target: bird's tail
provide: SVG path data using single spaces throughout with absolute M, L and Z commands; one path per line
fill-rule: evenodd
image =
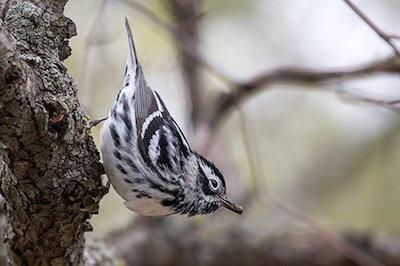
M 126 17 L 125 20 L 125 25 L 127 33 L 128 39 L 128 49 L 129 49 L 128 53 L 127 66 L 128 70 L 130 69 L 132 72 L 136 74 L 138 71 L 139 64 L 137 58 L 136 50 L 135 49 L 133 37 L 131 29 L 128 21 Z

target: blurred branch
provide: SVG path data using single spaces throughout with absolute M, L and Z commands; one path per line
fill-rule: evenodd
M 268 193 L 267 197 L 264 204 L 268 207 L 274 210 L 285 213 L 289 215 L 299 221 L 308 226 L 311 231 L 312 232 L 316 233 L 316 238 L 323 241 L 326 244 L 344 256 L 348 258 L 357 263 L 357 265 L 376 266 L 381 266 L 385 265 L 370 254 L 344 239 L 343 237 L 333 231 L 328 230 L 322 227 L 317 223 L 309 218 L 293 207 L 287 203 L 270 193 Z
M 205 110 L 208 114 L 198 127 L 194 140 L 196 147 L 200 147 L 201 151 L 206 150 L 210 147 L 214 139 L 214 133 L 221 121 L 233 110 L 235 106 L 242 104 L 247 98 L 259 92 L 269 86 L 275 84 L 291 84 L 301 86 L 315 86 L 325 84 L 329 82 L 349 80 L 375 74 L 400 74 L 400 61 L 393 56 L 385 59 L 378 60 L 362 65 L 346 69 L 330 71 L 317 70 L 301 67 L 278 67 L 274 69 L 266 71 L 240 83 L 235 84 L 236 89 L 229 92 L 221 92 L 209 105 Z M 382 102 L 372 100 L 368 102 L 382 106 Z M 392 106 L 385 106 L 388 108 L 392 110 Z M 318 89 L 323 89 L 323 87 L 318 87 Z
M 258 191 L 263 191 L 266 197 L 260 204 L 265 205 L 273 210 L 283 212 L 306 225 L 310 228 L 312 232 L 316 233 L 316 238 L 322 241 L 330 247 L 360 265 L 371 265 L 381 266 L 383 264 L 369 254 L 343 239 L 340 235 L 332 231 L 325 229 L 302 213 L 290 205 L 274 195 L 265 185 L 260 182 L 262 176 L 264 176 L 259 159 L 258 161 L 259 155 L 255 153 L 255 147 L 254 142 L 251 141 L 249 135 L 249 130 L 247 129 L 246 120 L 243 110 L 239 107 L 239 118 L 240 126 L 247 156 L 249 161 L 250 173 L 252 177 L 253 184 L 252 191 L 245 197 L 249 204 L 256 196 L 257 198 Z M 251 138 L 255 140 L 257 138 Z
M 347 69 L 332 71 L 326 71 L 314 70 L 302 67 L 282 67 L 266 71 L 246 81 L 236 84 L 237 89 L 234 91 L 226 93 L 221 93 L 218 99 L 211 106 L 214 108 L 208 117 L 207 123 L 213 128 L 229 113 L 236 104 L 240 104 L 242 102 L 249 96 L 259 91 L 269 85 L 279 83 L 301 85 L 309 85 L 313 86 L 336 80 L 342 80 L 358 78 L 367 75 L 383 73 L 389 73 L 400 74 L 400 62 L 394 57 L 390 57 L 382 60 L 377 60 L 367 64 Z
M 258 178 L 259 176 L 257 173 L 261 172 L 261 169 L 258 169 L 263 165 L 259 159 L 260 158 L 259 153 L 255 151 L 256 146 L 252 140 L 257 139 L 252 135 L 251 137 L 250 134 L 251 130 L 248 130 L 247 120 L 245 114 L 245 112 L 242 106 L 237 106 L 239 117 L 239 126 L 241 133 L 243 143 L 248 163 L 251 181 L 251 189 L 247 191 L 245 197 L 240 201 L 248 208 L 254 201 L 254 199 L 258 198 L 260 193 L 261 187 L 265 187 L 261 183 L 262 180 Z
M 216 101 L 210 105 L 212 109 L 206 121 L 208 132 L 212 131 L 227 114 L 238 104 L 242 103 L 247 97 L 271 84 L 284 83 L 313 86 L 332 81 L 356 78 L 368 75 L 382 73 L 400 73 L 400 63 L 395 57 L 379 60 L 349 69 L 330 71 L 315 70 L 302 67 L 284 67 L 268 70 L 247 80 L 237 81 L 227 75 L 222 71 L 205 60 L 199 51 L 197 44 L 197 34 L 196 29 L 190 28 L 196 25 L 191 25 L 185 30 L 179 29 L 179 24 L 190 17 L 196 17 L 196 10 L 190 9 L 187 15 L 183 10 L 181 1 L 170 0 L 176 21 L 178 22 L 177 26 L 173 26 L 163 20 L 149 8 L 136 1 L 119 0 L 125 4 L 137 10 L 175 37 L 178 44 L 183 51 L 182 56 L 189 57 L 182 60 L 182 65 L 186 67 L 188 62 L 202 66 L 226 82 L 233 90 L 228 93 L 221 93 Z M 171 263 L 168 258 L 145 257 L 146 246 L 153 246 L 153 240 L 159 245 L 169 250 L 174 249 L 174 252 L 162 252 L 162 254 L 180 254 L 178 264 L 173 258 L 172 263 L 176 265 L 185 265 L 182 261 L 187 257 L 191 259 L 203 257 L 196 253 L 201 248 L 209 248 L 214 242 L 198 240 L 199 236 L 189 240 L 192 234 L 198 236 L 195 229 L 180 225 L 179 230 L 172 230 L 166 219 L 164 223 L 160 223 L 158 227 L 142 225 L 136 222 L 125 230 L 108 238 L 110 245 L 117 247 L 116 252 L 127 259 L 131 264 L 145 263 L 155 265 L 154 260 L 159 260 L 166 264 Z M 267 193 L 267 201 L 268 207 L 285 213 L 308 226 L 323 243 L 360 265 L 384 265 L 373 256 L 369 246 L 365 251 L 351 243 L 338 234 L 325 229 L 294 208 L 270 193 Z M 243 112 L 239 109 L 239 116 L 244 144 L 249 160 L 253 181 L 253 192 L 257 193 L 259 186 L 258 181 L 262 175 L 260 170 L 256 169 L 256 155 L 253 155 L 251 139 L 246 128 L 246 120 Z M 268 259 L 262 261 L 271 261 L 274 255 L 267 253 L 272 249 L 265 249 L 255 254 L 265 255 Z M 250 246 L 244 241 L 245 237 L 236 239 L 238 247 Z M 284 245 L 289 251 L 279 247 L 281 252 L 289 255 L 295 255 L 290 250 L 290 245 Z M 195 70 L 188 70 L 186 78 L 190 79 L 192 74 L 198 73 L 197 66 Z M 369 101 L 376 104 L 393 104 L 398 101 L 387 102 Z M 188 81 L 194 89 L 198 85 L 197 81 Z M 233 228 L 232 235 L 239 235 L 239 228 Z M 337 265 L 347 264 L 346 260 L 340 259 L 342 263 L 332 264 Z M 230 250 L 234 249 L 232 242 L 228 241 Z M 183 251 L 187 251 L 191 255 L 184 257 Z M 307 258 L 312 262 L 316 263 L 317 259 Z M 207 243 L 207 247 L 202 247 L 200 243 Z M 313 245 L 317 250 L 322 245 Z M 386 258 L 378 257 L 386 262 Z M 192 102 L 197 101 L 193 96 Z M 158 238 L 161 234 L 165 238 Z M 192 246 L 190 241 L 196 242 Z M 147 236 L 151 232 L 152 237 Z M 255 249 L 258 245 L 252 245 Z M 358 98 L 362 101 L 368 100 Z M 136 253 L 131 251 L 136 249 Z
M 185 33 L 178 30 L 175 26 L 171 25 L 167 22 L 162 19 L 152 10 L 146 6 L 134 0 L 118 0 L 127 6 L 136 10 L 142 14 L 146 17 L 151 21 L 165 30 L 170 34 L 175 37 L 176 40 L 180 40 L 177 43 L 180 48 L 181 49 L 201 66 L 210 73 L 224 81 L 228 83 L 235 83 L 231 77 L 219 68 L 216 67 L 212 64 L 197 50 L 193 50 L 192 47 L 194 46 L 192 38 Z
M 391 35 L 386 33 L 382 30 L 374 23 L 372 21 L 368 16 L 364 13 L 350 0 L 342 0 L 366 23 L 380 38 L 381 38 L 392 48 L 394 53 L 397 57 L 399 60 L 400 58 L 400 53 L 398 49 L 394 43 L 393 43 L 392 39 L 396 39 L 399 37 L 395 35 Z
M 316 242 L 314 234 L 306 234 L 302 235 L 276 232 L 272 235 L 262 231 L 252 232 L 235 224 L 213 232 L 207 231 L 207 224 L 196 221 L 183 223 L 173 219 L 162 219 L 140 217 L 125 228 L 112 233 L 106 237 L 107 246 L 112 248 L 115 256 L 123 260 L 126 265 L 152 265 L 156 266 L 167 265 L 240 265 L 267 266 L 284 265 L 333 266 L 366 265 L 383 265 L 374 261 L 361 261 L 350 259 L 341 252 L 333 252 L 321 241 Z M 400 264 L 400 236 L 377 236 L 372 233 L 362 233 L 355 231 L 350 231 L 338 236 L 342 239 L 346 239 L 346 243 L 356 248 L 365 254 L 373 254 L 387 266 L 395 266 Z M 157 256 L 154 256 L 154 247 L 158 248 Z
M 199 54 L 198 49 L 198 19 L 200 12 L 199 12 L 202 1 L 190 1 L 168 0 L 168 9 L 176 21 L 176 26 L 175 30 L 179 32 L 178 36 L 186 36 L 192 41 L 185 43 L 185 38 L 176 38 L 181 47 L 187 45 L 194 54 Z M 182 50 L 181 48 L 179 51 L 180 63 L 183 74 L 184 81 L 190 97 L 190 117 L 189 122 L 190 120 L 194 128 L 196 128 L 201 112 L 203 100 L 204 87 L 201 81 L 200 67 L 196 60 Z
M 99 25 L 104 15 L 104 14 L 108 0 L 99 1 L 97 9 L 92 21 L 91 25 L 84 39 L 83 51 L 82 66 L 79 81 L 80 100 L 82 105 L 87 112 L 91 113 L 91 105 L 90 82 L 90 75 L 91 65 L 90 61 L 92 53 L 92 49 L 96 43 L 96 35 L 100 29 Z
M 228 75 L 218 67 L 208 62 L 198 49 L 193 38 L 184 31 L 180 31 L 177 26 L 171 25 L 159 17 L 156 13 L 146 6 L 136 1 L 130 0 L 119 0 L 119 1 L 143 14 L 149 19 L 175 37 L 176 41 L 183 52 L 193 60 L 192 62 L 202 66 L 212 74 L 224 81 L 231 90 L 230 92 L 222 92 L 208 105 L 203 104 L 202 112 L 207 114 L 197 123 L 195 140 L 196 146 L 206 150 L 209 146 L 213 138 L 213 133 L 219 124 L 232 110 L 238 104 L 240 104 L 250 96 L 260 91 L 269 85 L 281 83 L 288 84 L 314 86 L 337 80 L 345 80 L 357 78 L 373 74 L 400 74 L 400 63 L 395 56 L 383 59 L 379 59 L 359 66 L 339 70 L 327 71 L 316 70 L 303 67 L 278 67 L 274 69 L 269 69 L 249 79 L 240 81 Z M 392 38 L 396 38 L 399 36 L 393 35 L 383 34 Z M 192 102 L 194 102 L 196 97 L 192 97 Z
M 110 248 L 103 243 L 103 242 L 96 239 L 93 239 L 89 237 L 86 237 L 86 243 L 85 248 L 83 253 L 84 261 L 85 261 L 84 266 L 114 266 L 119 265 L 114 259 L 114 255 L 110 250 Z
M 390 100 L 384 100 L 372 98 L 359 94 L 344 88 L 342 88 L 335 91 L 338 95 L 340 97 L 344 100 L 348 100 L 357 102 L 373 104 L 379 106 L 383 107 L 392 111 L 400 115 L 400 107 L 396 106 L 396 105 L 400 104 L 400 99 Z

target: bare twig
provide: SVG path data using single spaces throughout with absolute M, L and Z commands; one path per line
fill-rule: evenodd
M 399 60 L 400 58 L 400 52 L 396 46 L 393 42 L 392 39 L 397 38 L 399 37 L 395 35 L 391 35 L 386 33 L 382 30 L 364 13 L 350 0 L 342 0 L 366 23 L 380 38 L 381 38 L 391 47 L 394 53 L 397 57 Z
M 392 39 L 400 40 L 398 39 L 400 39 L 400 35 L 394 34 L 389 34 L 388 36 Z
M 400 99 L 390 100 L 384 100 L 373 98 L 368 97 L 354 92 L 344 88 L 340 88 L 342 89 L 337 89 L 336 92 L 338 96 L 345 100 L 349 100 L 358 102 L 362 103 L 366 103 L 373 104 L 379 106 L 381 106 L 394 112 L 398 114 L 400 114 L 400 107 L 396 106 L 396 105 L 400 104 Z

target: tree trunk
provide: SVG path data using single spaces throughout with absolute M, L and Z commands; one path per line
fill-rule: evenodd
M 67 39 L 77 34 L 74 23 L 62 14 L 67 0 L 0 0 L 0 167 L 1 191 L 6 201 L 6 231 L 4 236 L 10 265 L 83 265 L 84 232 L 92 229 L 88 219 L 98 211 L 100 198 L 108 191 L 101 183 L 102 166 L 99 162 L 99 155 L 91 137 L 80 140 L 85 120 L 85 115 L 78 102 L 76 85 L 61 62 L 71 54 Z

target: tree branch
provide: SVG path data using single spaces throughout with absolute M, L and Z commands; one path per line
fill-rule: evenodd
M 399 60 L 400 58 L 400 53 L 393 41 L 391 40 L 398 37 L 386 33 L 382 30 L 374 23 L 372 21 L 368 16 L 364 13 L 350 0 L 342 0 L 366 23 L 380 38 L 381 38 L 391 47 L 394 53 L 397 57 Z
M 247 159 L 249 162 L 250 173 L 252 180 L 252 190 L 246 198 L 252 202 L 253 197 L 258 197 L 258 201 L 261 205 L 271 209 L 276 212 L 290 215 L 293 219 L 302 223 L 307 226 L 309 230 L 315 234 L 315 237 L 318 242 L 322 242 L 336 251 L 360 265 L 369 265 L 382 266 L 383 264 L 370 254 L 365 252 L 356 246 L 350 243 L 337 233 L 324 228 L 298 210 L 274 195 L 261 180 L 265 175 L 262 170 L 261 163 L 257 161 L 259 157 L 256 153 L 256 147 L 251 140 L 256 141 L 258 140 L 254 137 L 250 139 L 248 135 L 250 131 L 247 127 L 246 122 L 246 118 L 243 111 L 239 108 L 239 121 L 245 146 Z M 257 192 L 262 190 L 264 197 L 260 197 Z
M 267 86 L 278 83 L 313 86 L 336 80 L 342 80 L 358 78 L 368 75 L 385 73 L 400 74 L 400 62 L 394 56 L 383 60 L 379 60 L 363 65 L 348 69 L 332 71 L 324 71 L 316 70 L 300 67 L 286 67 L 278 68 L 264 72 L 248 80 L 236 84 L 236 90 L 226 93 L 221 93 L 214 103 L 211 104 L 212 109 L 206 121 L 213 129 L 233 108 L 236 104 L 240 104 L 251 95 L 258 92 Z
M 208 114 L 203 117 L 205 121 L 199 121 L 197 135 L 201 135 L 198 146 L 207 146 L 211 137 L 210 130 L 214 130 L 219 123 L 233 109 L 236 104 L 240 104 L 251 95 L 272 84 L 282 83 L 300 85 L 309 85 L 314 86 L 326 82 L 337 80 L 351 79 L 373 74 L 379 74 L 383 73 L 396 74 L 400 73 L 400 64 L 396 57 L 391 57 L 374 61 L 370 63 L 348 69 L 329 71 L 322 71 L 301 67 L 283 67 L 267 70 L 253 77 L 243 81 L 238 81 L 217 67 L 213 65 L 204 58 L 197 49 L 193 51 L 192 46 L 193 39 L 184 32 L 180 32 L 173 26 L 164 21 L 155 13 L 149 8 L 135 1 L 119 0 L 123 3 L 137 10 L 146 16 L 153 22 L 161 27 L 176 38 L 181 49 L 196 62 L 203 67 L 226 83 L 232 90 L 227 93 L 222 93 L 213 101 L 208 105 L 203 107 L 203 111 L 207 110 Z M 397 36 L 387 34 L 380 30 L 373 23 L 375 30 L 378 29 L 379 34 L 390 39 L 397 38 Z
M 337 95 L 340 97 L 344 100 L 356 102 L 361 103 L 367 103 L 376 105 L 390 110 L 400 115 L 400 107 L 396 106 L 400 103 L 400 99 L 388 100 L 387 100 L 372 98 L 356 93 L 352 90 L 347 89 L 343 87 L 336 90 Z
M 215 66 L 208 60 L 202 55 L 198 49 L 192 49 L 192 47 L 195 47 L 194 40 L 183 31 L 179 31 L 174 25 L 171 25 L 159 17 L 156 13 L 146 6 L 134 0 L 118 0 L 127 6 L 132 8 L 138 11 L 145 16 L 151 21 L 162 28 L 171 35 L 175 37 L 175 40 L 179 40 L 177 43 L 180 49 L 182 49 L 185 54 L 193 59 L 197 64 L 201 66 L 207 71 L 218 78 L 229 84 L 233 84 L 237 82 L 221 69 Z
M 107 237 L 107 245 L 113 248 L 116 256 L 124 260 L 127 265 L 174 265 L 178 266 L 185 265 L 242 265 L 265 266 L 282 265 L 337 266 L 360 265 L 372 265 L 370 264 L 356 264 L 359 262 L 346 257 L 343 253 L 334 251 L 324 242 L 319 240 L 313 233 L 295 234 L 275 232 L 272 236 L 269 232 L 252 231 L 235 223 L 225 226 L 223 230 L 211 230 L 212 226 L 208 227 L 206 222 L 179 223 L 171 219 L 161 221 L 156 219 L 138 218 L 126 228 L 113 233 Z M 351 231 L 339 235 L 348 243 L 365 253 L 372 254 L 386 266 L 394 266 L 400 264 L 400 238 L 396 236 L 378 236 L 370 232 L 363 232 Z M 158 256 L 154 256 L 154 246 L 160 247 Z
M 49 0 L 33 1 L 15 1 L 11 4 L 5 1 L 1 2 L 0 43 L 0 165 L 1 191 L 6 203 L 6 231 L 4 236 L 10 265 L 83 265 L 84 232 L 92 229 L 88 221 L 92 214 L 97 213 L 100 199 L 108 191 L 101 183 L 102 166 L 99 162 L 99 155 L 91 138 L 79 143 L 78 139 L 83 128 L 85 114 L 81 109 L 76 95 L 77 91 L 73 80 L 67 73 L 61 61 L 69 56 L 68 39 L 76 34 L 75 24 L 63 15 L 63 9 L 66 2 Z
M 203 1 L 191 1 L 169 0 L 168 3 L 170 12 L 174 18 L 178 26 L 176 30 L 179 36 L 185 36 L 192 41 L 185 43 L 185 38 L 180 38 L 176 40 L 182 46 L 187 45 L 190 50 L 195 54 L 199 54 L 198 49 L 198 29 L 197 20 L 192 18 L 198 17 L 200 6 Z M 190 116 L 189 118 L 194 128 L 196 127 L 200 117 L 204 95 L 204 89 L 202 85 L 200 74 L 200 67 L 196 60 L 180 49 L 179 54 L 184 81 L 189 95 L 190 111 Z

